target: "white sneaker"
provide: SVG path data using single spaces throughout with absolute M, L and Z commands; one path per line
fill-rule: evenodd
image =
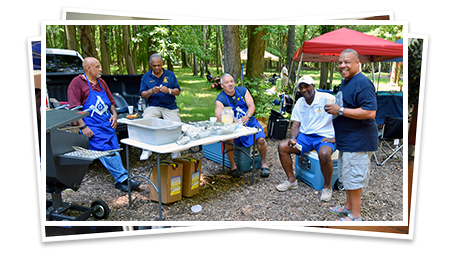
M 141 156 L 140 155 L 140 160 L 147 160 L 152 153 L 152 152 L 147 150 L 143 150 Z
M 287 180 L 286 181 L 282 183 L 277 186 L 276 187 L 277 190 L 281 192 L 283 192 L 287 190 L 297 189 L 298 185 L 298 183 L 296 179 L 295 182 L 291 183 Z
M 181 157 L 181 156 L 180 152 L 174 152 L 172 153 L 171 154 L 171 158 L 173 159 Z
M 332 189 L 324 188 L 321 190 L 321 194 L 320 199 L 322 201 L 330 201 L 330 200 L 332 196 Z

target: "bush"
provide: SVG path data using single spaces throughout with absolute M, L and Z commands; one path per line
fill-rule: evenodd
M 258 118 L 262 117 L 267 118 L 269 117 L 271 110 L 276 106 L 271 102 L 278 98 L 276 95 L 271 95 L 266 93 L 266 90 L 270 88 L 271 84 L 267 81 L 260 79 L 245 78 L 244 83 L 246 87 L 249 91 L 253 98 L 255 105 L 255 117 Z

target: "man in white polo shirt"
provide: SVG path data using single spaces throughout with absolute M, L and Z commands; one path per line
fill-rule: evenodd
M 291 154 L 301 155 L 314 149 L 317 151 L 321 168 L 325 181 L 320 198 L 323 201 L 330 201 L 332 194 L 331 183 L 331 178 L 333 171 L 333 164 L 331 158 L 332 153 L 335 149 L 335 135 L 332 123 L 332 115 L 328 114 L 324 109 L 326 103 L 328 99 L 334 102 L 335 98 L 333 95 L 315 90 L 315 84 L 313 78 L 307 75 L 303 75 L 299 80 L 297 85 L 302 96 L 298 99 L 293 109 L 291 118 L 292 124 L 290 138 L 281 142 L 278 148 L 280 161 L 288 179 L 276 187 L 277 190 L 282 192 L 291 189 L 297 189 L 298 183 L 293 173 L 292 159 Z

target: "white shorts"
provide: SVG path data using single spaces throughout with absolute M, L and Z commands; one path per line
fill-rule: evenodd
M 371 152 L 343 152 L 339 151 L 338 166 L 339 181 L 342 181 L 343 185 L 346 190 L 354 190 L 366 187 L 368 186 L 369 177 L 370 169 L 370 164 Z
M 172 110 L 166 108 L 160 107 L 155 107 L 151 106 L 146 108 L 143 114 L 143 117 L 149 117 L 162 118 L 166 120 L 170 120 L 174 121 L 181 122 L 178 109 Z

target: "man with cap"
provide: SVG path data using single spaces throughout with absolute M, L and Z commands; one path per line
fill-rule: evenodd
M 330 184 L 333 171 L 333 164 L 331 158 L 332 153 L 335 149 L 334 129 L 332 123 L 332 115 L 326 113 L 324 109 L 327 99 L 334 102 L 335 98 L 333 95 L 315 90 L 315 83 L 311 76 L 305 75 L 299 79 L 297 86 L 302 97 L 298 99 L 292 112 L 291 118 L 292 124 L 290 138 L 281 142 L 278 147 L 279 157 L 283 168 L 287 176 L 287 180 L 275 187 L 278 191 L 283 192 L 292 189 L 298 188 L 298 183 L 293 173 L 292 161 L 291 154 L 301 155 L 315 149 L 318 154 L 321 169 L 325 180 L 323 190 L 322 188 L 320 199 L 323 201 L 330 201 L 332 194 L 331 184 Z

